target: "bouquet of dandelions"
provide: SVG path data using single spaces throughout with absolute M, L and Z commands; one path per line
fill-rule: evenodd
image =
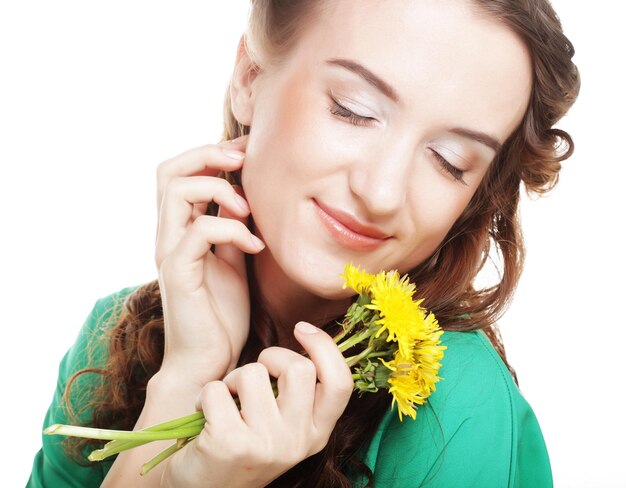
M 434 315 L 420 306 L 423 300 L 413 300 L 415 285 L 410 283 L 407 275 L 401 278 L 396 270 L 372 275 L 348 263 L 342 276 L 345 280 L 343 288 L 349 287 L 359 294 L 356 300 L 349 308 L 341 325 L 343 330 L 334 339 L 343 354 L 357 345 L 358 354 L 346 357 L 346 363 L 352 368 L 355 390 L 361 392 L 375 392 L 385 387 L 393 397 L 391 408 L 397 403 L 400 421 L 405 415 L 415 419 L 417 406 L 423 404 L 435 388 L 436 382 L 440 380 L 438 373 L 445 346 L 440 345 L 442 332 Z M 102 449 L 94 450 L 87 458 L 92 461 L 99 461 L 121 452 L 154 441 L 171 439 L 177 441 L 142 466 L 141 475 L 145 474 L 162 461 L 183 447 L 201 433 L 205 422 L 202 411 L 137 431 L 122 431 L 54 424 L 44 429 L 44 434 L 52 434 L 110 440 Z M 272 383 L 276 394 L 276 381 Z

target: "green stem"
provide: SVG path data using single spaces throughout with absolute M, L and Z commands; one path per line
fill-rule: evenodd
M 137 431 L 130 432 L 97 429 L 102 433 L 102 437 L 96 437 L 90 434 L 89 431 L 82 430 L 88 428 L 74 427 L 76 429 L 80 429 L 84 433 L 84 437 L 107 439 L 113 439 L 101 449 L 95 450 L 90 453 L 88 457 L 89 461 L 100 461 L 123 451 L 143 445 L 156 440 L 162 440 L 183 437 L 181 436 L 162 435 L 169 431 L 180 432 L 190 430 L 195 433 L 196 428 L 199 435 L 205 423 L 205 419 L 202 412 L 197 412 L 190 415 L 159 424 Z M 80 436 L 77 433 L 69 434 L 67 428 L 72 426 L 57 426 L 53 425 L 46 429 L 45 434 L 52 434 Z M 150 438 L 136 434 L 147 432 L 153 432 L 159 436 L 156 438 Z M 276 382 L 272 380 L 272 388 L 275 397 L 279 394 Z M 235 403 L 240 406 L 239 398 L 235 398 Z M 124 432 L 124 435 L 119 435 L 120 432 Z
M 365 339 L 371 336 L 372 332 L 368 329 L 365 329 L 364 331 L 351 337 L 342 343 L 338 345 L 339 351 L 343 352 L 353 346 L 361 342 Z
M 88 457 L 89 461 L 100 461 L 123 451 L 146 444 L 153 441 L 149 440 L 138 441 L 136 440 L 124 440 L 116 439 L 109 442 L 101 449 L 95 450 L 90 453 Z M 177 427 L 181 428 L 183 427 L 187 428 L 196 427 L 203 428 L 205 421 L 203 416 L 199 419 L 193 420 Z M 134 432 L 152 431 L 157 431 L 156 426 L 154 426 Z M 186 418 L 192 418 L 196 416 L 195 414 L 193 416 L 189 416 Z
M 391 357 L 392 353 L 389 351 L 382 351 L 378 352 L 370 352 L 367 356 L 367 358 L 373 358 L 380 357 L 391 356 L 387 359 L 391 359 Z M 349 359 L 352 359 L 357 356 L 354 356 Z
M 126 450 L 141 446 L 152 441 L 140 441 L 142 442 L 127 440 L 116 440 L 109 441 L 103 448 L 92 451 L 88 456 L 88 460 L 93 461 L 101 461 L 111 456 Z
M 367 355 L 368 358 L 372 358 L 379 357 L 388 356 L 392 354 L 390 351 L 381 351 L 379 352 L 372 352 Z M 359 355 L 356 355 L 345 358 L 346 364 L 350 365 L 352 360 L 358 356 Z
M 337 344 L 354 328 L 355 324 L 347 324 L 349 325 L 342 324 L 342 326 L 343 330 L 335 336 L 333 337 L 333 341 Z
M 66 425 L 54 424 L 44 430 L 44 434 L 49 434 L 62 435 L 104 440 L 113 440 L 148 441 L 172 439 L 177 439 L 197 435 L 202 431 L 202 426 L 181 427 L 177 429 L 172 429 L 164 431 L 127 431 L 103 429 Z
M 176 443 L 163 450 L 146 463 L 142 465 L 140 475 L 143 476 L 151 470 L 157 465 L 176 452 L 181 449 L 191 441 L 196 436 L 182 439 L 178 439 Z
M 136 431 L 127 431 L 113 430 L 55 424 L 50 426 L 44 430 L 44 434 L 53 434 L 106 440 L 110 441 L 101 449 L 95 450 L 88 456 L 91 461 L 99 461 L 115 454 L 155 441 L 171 439 L 177 439 L 177 442 L 166 448 L 142 466 L 141 475 L 145 475 L 158 464 L 182 448 L 201 433 L 206 421 L 202 412 L 196 412 L 189 415 L 158 424 Z M 377 332 L 368 327 L 355 333 L 342 342 L 344 338 L 354 331 L 357 323 L 342 324 L 343 330 L 332 338 L 342 353 L 354 346 L 373 336 Z M 352 367 L 360 362 L 363 358 L 384 356 L 388 355 L 390 351 L 374 352 L 374 345 L 369 343 L 366 348 L 356 355 L 345 359 L 348 366 Z M 274 396 L 278 396 L 277 382 L 273 380 L 271 384 Z M 353 380 L 361 379 L 359 374 L 352 373 Z M 240 407 L 240 398 L 234 397 L 236 405 Z
M 372 352 L 373 348 L 374 347 L 370 346 L 365 349 L 359 354 L 353 357 L 346 361 L 348 366 L 351 367 L 358 363 L 360 360 L 366 357 Z
M 203 420 L 204 418 L 203 412 L 199 411 L 194 413 L 175 419 L 151 426 L 139 431 L 149 431 L 164 430 L 168 430 L 184 426 L 189 422 Z

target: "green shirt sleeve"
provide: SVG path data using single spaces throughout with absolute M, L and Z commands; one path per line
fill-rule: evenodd
M 139 287 L 138 286 L 126 288 L 96 301 L 94 306 L 84 323 L 73 346 L 69 349 L 60 362 L 57 384 L 52 401 L 44 418 L 42 429 L 54 423 L 67 424 L 68 420 L 62 406 L 62 399 L 68 379 L 76 372 L 88 366 L 101 367 L 105 364 L 108 353 L 108 344 L 101 340 L 104 329 L 113 326 L 127 296 Z M 84 467 L 76 463 L 68 457 L 61 445 L 64 436 L 42 435 L 42 446 L 35 456 L 30 477 L 27 483 L 27 488 L 57 488 L 66 487 L 87 488 L 100 486 L 112 462 L 107 460 Z M 77 408 L 93 386 L 96 375 L 88 373 L 78 378 L 72 388 L 72 405 Z M 82 421 L 88 421 L 91 411 L 86 411 L 78 417 Z
M 442 344 L 447 346 L 440 371 L 441 380 L 426 404 L 418 407 L 416 420 L 406 417 L 399 421 L 397 407 L 384 416 L 371 442 L 360 451 L 361 457 L 373 472 L 374 487 L 397 488 L 411 488 L 423 486 L 437 488 L 462 486 L 483 488 L 522 487 L 542 488 L 553 486 L 549 457 L 538 422 L 530 406 L 520 392 L 503 362 L 482 331 L 462 332 L 447 331 L 442 336 Z M 354 487 L 365 487 L 364 477 L 352 479 Z

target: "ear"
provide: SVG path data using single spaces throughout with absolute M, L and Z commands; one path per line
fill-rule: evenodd
M 250 126 L 252 121 L 254 95 L 253 88 L 253 82 L 261 71 L 259 66 L 252 61 L 246 47 L 244 34 L 240 39 L 237 52 L 236 65 L 231 79 L 230 90 L 231 109 L 238 122 L 244 125 Z

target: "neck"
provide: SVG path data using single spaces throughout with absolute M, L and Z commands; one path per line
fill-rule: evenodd
M 261 297 L 265 304 L 272 319 L 276 323 L 278 330 L 278 345 L 296 350 L 301 349 L 301 345 L 294 339 L 293 328 L 298 321 L 305 321 L 320 327 L 336 316 L 342 316 L 352 302 L 352 298 L 337 300 L 326 299 L 313 294 L 289 278 L 275 261 L 268 248 L 253 257 L 254 270 Z

